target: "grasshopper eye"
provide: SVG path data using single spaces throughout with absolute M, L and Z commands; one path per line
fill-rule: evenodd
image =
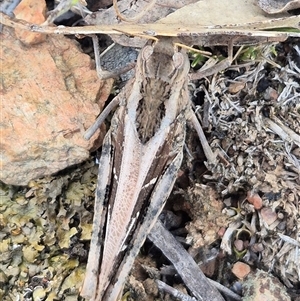
M 178 52 L 175 52 L 172 58 L 175 68 L 178 69 L 182 67 L 184 63 L 184 58 L 182 54 L 183 53 Z
M 153 53 L 154 48 L 152 46 L 148 45 L 146 46 L 142 49 L 142 53 L 141 54 L 144 61 L 148 60 Z

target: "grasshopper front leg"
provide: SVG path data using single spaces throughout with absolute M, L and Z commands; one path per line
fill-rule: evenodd
M 229 41 L 228 46 L 228 57 L 223 60 L 219 62 L 215 65 L 211 67 L 207 68 L 203 70 L 200 69 L 198 72 L 193 73 L 189 75 L 189 79 L 192 81 L 194 80 L 198 80 L 215 74 L 226 69 L 231 66 L 232 63 L 235 58 L 233 56 L 233 52 L 234 38 L 233 38 Z
M 119 105 L 122 97 L 123 96 L 119 94 L 113 99 L 101 113 L 93 124 L 88 128 L 84 134 L 84 138 L 87 140 L 88 140 L 94 135 L 97 130 L 101 125 L 110 113 L 111 112 Z

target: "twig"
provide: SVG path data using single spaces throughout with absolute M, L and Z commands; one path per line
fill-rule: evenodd
M 275 120 L 272 120 L 266 117 L 263 119 L 268 128 L 272 130 L 274 132 L 284 140 L 295 143 L 296 145 L 300 146 L 300 136 L 288 127 L 283 124 L 279 119 L 274 116 L 273 119 Z
M 188 296 L 185 295 L 173 288 L 169 289 L 171 287 L 159 280 L 156 280 L 159 289 L 163 290 L 173 296 L 178 298 L 182 298 L 182 300 L 186 300 L 190 301 L 191 300 L 196 300 L 192 297 Z M 234 300 L 240 301 L 242 300 L 241 296 L 235 293 L 229 289 L 218 282 L 208 278 L 208 281 L 214 286 L 221 292 L 225 295 L 229 297 Z M 159 270 L 165 275 L 173 275 L 175 270 L 173 266 L 169 266 Z M 171 289 L 175 290 L 174 295 Z M 176 295 L 176 293 L 179 293 L 179 296 Z M 183 299 L 186 298 L 188 299 Z
M 192 293 L 198 300 L 205 301 L 224 301 L 224 300 L 220 293 L 209 282 L 205 276 L 196 263 L 188 253 L 183 247 L 174 237 L 170 232 L 166 230 L 160 221 L 157 221 L 151 231 L 148 237 L 164 254 L 172 263 L 181 277 L 183 281 Z
M 290 237 L 280 233 L 277 233 L 278 236 L 284 241 L 295 246 L 300 247 L 300 242 Z
M 198 301 L 193 297 L 191 297 L 177 290 L 163 282 L 159 280 L 156 280 L 157 286 L 158 284 L 158 289 L 164 291 L 174 297 L 181 300 L 182 301 Z
M 241 296 L 240 296 L 232 291 L 226 287 L 222 285 L 218 282 L 215 281 L 211 279 L 208 279 L 210 283 L 214 285 L 217 289 L 225 295 L 235 300 L 240 301 L 242 300 Z

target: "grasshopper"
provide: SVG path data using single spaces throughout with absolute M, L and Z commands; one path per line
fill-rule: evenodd
M 80 295 L 93 300 L 107 300 L 116 301 L 121 292 L 124 282 L 142 245 L 161 212 L 174 184 L 182 161 L 185 136 L 186 121 L 191 110 L 189 103 L 188 86 L 189 58 L 183 49 L 176 51 L 170 39 L 164 38 L 155 43 L 149 42 L 141 51 L 137 60 L 135 77 L 118 96 L 120 105 L 113 116 L 110 129 L 104 139 L 100 161 L 99 168 L 92 236 L 85 281 Z

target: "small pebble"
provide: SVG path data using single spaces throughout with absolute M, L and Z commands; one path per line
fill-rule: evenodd
M 242 262 L 237 262 L 233 265 L 232 272 L 236 277 L 240 279 L 244 279 L 250 272 L 251 270 L 250 266 Z
M 277 215 L 276 212 L 275 212 L 270 208 L 265 208 L 261 209 L 261 216 L 265 223 L 267 223 L 269 225 L 273 224 L 277 219 Z
M 262 200 L 260 196 L 256 193 L 248 192 L 247 195 L 247 201 L 253 205 L 255 209 L 257 209 L 258 210 L 262 208 Z
M 34 290 L 32 296 L 34 301 L 40 301 L 44 299 L 46 295 L 46 293 L 45 289 L 41 286 L 37 286 Z
M 240 252 L 240 251 L 244 250 L 244 244 L 242 240 L 238 239 L 234 241 L 234 245 L 236 249 L 236 250 Z

